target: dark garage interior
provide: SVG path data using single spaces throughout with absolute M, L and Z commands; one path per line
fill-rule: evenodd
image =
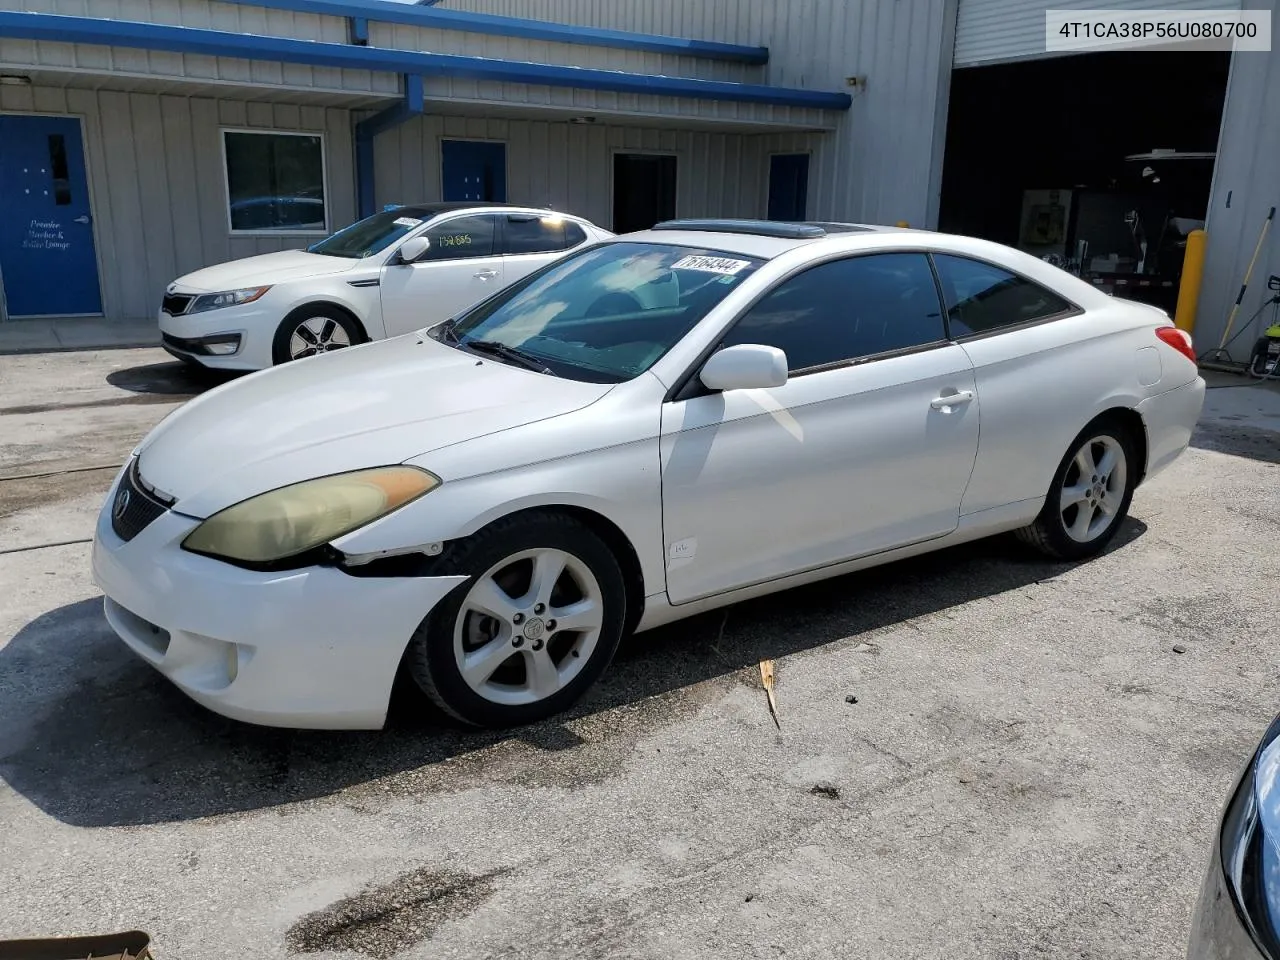
M 1204 225 L 1230 62 L 1230 53 L 1126 51 L 1061 57 L 957 70 L 953 73 L 939 223 L 940 230 L 991 239 L 1045 257 L 1110 292 L 1174 309 L 1187 231 Z

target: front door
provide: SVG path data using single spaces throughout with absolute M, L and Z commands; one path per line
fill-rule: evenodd
M 0 114 L 0 272 L 8 318 L 48 316 L 98 315 L 102 307 L 80 123 L 76 118 Z
M 453 140 L 443 140 L 442 145 L 442 200 L 447 201 L 475 201 L 485 203 L 501 203 L 506 201 L 506 153 L 505 144 L 498 142 Z
M 786 280 L 749 310 L 725 336 L 721 344 L 756 343 L 779 347 L 789 356 L 790 380 L 781 388 L 727 391 L 668 402 L 663 408 L 661 448 L 664 538 L 667 545 L 667 590 L 672 603 L 681 603 L 941 536 L 954 532 L 978 447 L 978 411 L 973 369 L 962 347 L 947 342 L 931 269 L 923 253 L 855 257 L 820 265 Z
M 386 336 L 397 336 L 449 319 L 503 287 L 504 264 L 497 248 L 497 223 L 494 215 L 462 216 L 434 224 L 425 233 L 431 246 L 423 258 L 412 264 L 398 263 L 395 257 L 383 270 L 380 287 Z

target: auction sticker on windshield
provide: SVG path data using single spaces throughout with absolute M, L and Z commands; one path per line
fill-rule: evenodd
M 695 255 L 683 258 L 671 265 L 673 270 L 683 269 L 727 275 L 734 275 L 750 265 L 750 261 L 716 257 Z
M 394 224 L 399 226 L 414 227 L 419 225 L 424 221 L 410 217 L 401 217 L 394 220 Z

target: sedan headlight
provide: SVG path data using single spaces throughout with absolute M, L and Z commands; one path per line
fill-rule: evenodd
M 272 287 L 268 285 L 226 291 L 198 296 L 192 301 L 187 311 L 188 314 L 198 313 L 225 307 L 252 303 L 264 295 Z
M 183 549 L 245 564 L 266 565 L 305 553 L 376 520 L 434 489 L 442 482 L 430 472 L 411 466 L 390 466 L 352 472 L 305 481 L 261 494 L 225 509 L 208 518 L 183 540 Z

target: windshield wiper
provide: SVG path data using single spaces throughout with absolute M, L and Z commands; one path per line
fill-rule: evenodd
M 470 339 L 465 341 L 458 341 L 462 346 L 475 352 L 489 355 L 512 363 L 526 369 L 541 373 L 551 373 L 543 362 L 518 349 L 496 341 Z M 452 327 L 448 330 L 452 334 Z
M 451 318 L 431 329 L 440 331 L 434 339 L 457 344 L 461 342 L 455 330 L 457 318 Z

